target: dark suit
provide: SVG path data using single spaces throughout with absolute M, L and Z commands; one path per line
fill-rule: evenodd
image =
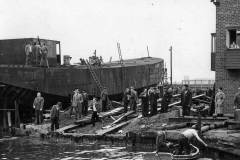
M 184 91 L 181 93 L 181 104 L 183 111 L 183 116 L 187 115 L 186 116 L 190 115 L 190 109 L 192 102 L 192 94 L 190 90 L 189 89 Z
M 53 131 L 59 128 L 59 118 L 60 110 L 57 105 L 53 105 L 53 106 L 50 112 L 51 122 L 51 131 Z

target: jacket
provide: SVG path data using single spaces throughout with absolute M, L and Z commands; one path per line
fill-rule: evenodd
M 181 94 L 181 106 L 186 106 L 190 107 L 192 103 L 192 94 L 190 90 L 185 90 L 187 91 L 183 91 Z
M 36 97 L 34 100 L 33 105 L 36 110 L 42 110 L 43 108 L 44 102 L 44 98 L 42 97 Z
M 57 105 L 53 105 L 53 106 L 50 112 L 50 118 L 53 119 L 55 118 L 59 118 L 60 112 L 60 110 Z

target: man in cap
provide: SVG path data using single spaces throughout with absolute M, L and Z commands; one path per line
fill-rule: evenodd
M 183 116 L 189 116 L 190 114 L 190 110 L 192 102 L 192 92 L 190 90 L 188 85 L 186 84 L 185 84 L 182 89 L 181 98 L 181 104 L 183 111 Z
M 35 114 L 36 122 L 37 124 L 42 123 L 42 113 L 44 102 L 44 98 L 42 97 L 40 91 L 39 93 L 38 91 L 37 96 L 34 100 L 33 105 L 34 110 L 35 108 Z
M 86 91 L 82 91 L 83 102 L 82 105 L 83 110 L 83 114 L 85 117 L 88 113 L 88 93 L 87 95 Z
M 148 97 L 147 88 L 145 89 L 144 90 L 139 96 L 141 99 L 142 104 L 141 102 L 142 109 L 142 116 L 145 117 L 148 115 L 149 109 L 149 104 Z
M 162 99 L 161 106 L 161 113 L 164 113 L 168 111 L 168 106 L 171 101 L 172 95 L 172 93 L 173 91 L 171 87 L 167 89 Z
M 29 65 L 31 63 L 32 51 L 32 44 L 31 46 L 30 42 L 28 42 L 25 47 L 25 54 L 26 56 L 25 65 Z
M 135 111 L 136 112 L 137 106 L 137 102 L 138 96 L 137 98 L 137 93 L 134 89 L 134 87 L 130 87 L 130 106 L 131 110 Z
M 79 91 L 80 90 L 76 89 L 74 90 L 74 94 L 72 98 L 72 107 L 70 111 L 70 117 L 72 114 L 73 108 L 75 111 L 75 119 L 78 119 L 79 117 L 80 112 L 79 114 L 80 110 L 79 112 L 80 107 L 79 109 L 80 101 L 80 96 Z
M 45 43 L 44 42 L 41 48 L 41 57 L 40 66 L 47 66 L 45 67 L 49 68 L 48 59 L 48 49 Z
M 107 111 L 108 98 L 107 95 L 107 90 L 104 86 L 104 88 L 101 93 L 102 109 L 102 111 L 105 112 Z
M 235 95 L 234 98 L 234 108 L 236 109 L 240 109 L 240 88 L 239 86 L 238 91 Z
M 225 97 L 225 95 L 223 91 L 222 87 L 220 87 L 217 92 L 215 98 L 215 114 L 218 116 L 223 116 L 223 112 Z
M 62 106 L 62 103 L 61 102 L 57 102 L 57 104 L 52 107 L 50 112 L 51 124 L 51 131 L 54 131 L 59 128 L 59 120 L 60 110 Z

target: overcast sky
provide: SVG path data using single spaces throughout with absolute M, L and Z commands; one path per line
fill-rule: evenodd
M 211 40 L 210 33 L 215 32 L 215 6 L 208 0 L 0 0 L 0 39 L 11 38 L 22 38 L 37 37 L 38 35 L 42 38 L 57 40 L 61 41 L 62 53 L 73 56 L 72 62 L 77 62 L 79 58 L 88 58 L 96 48 L 97 54 L 102 56 L 105 62 L 112 56 L 114 60 L 118 60 L 117 42 L 120 42 L 123 59 L 147 56 L 146 46 L 149 45 L 150 56 L 155 57 L 163 58 L 169 68 L 169 47 L 173 45 L 173 81 L 181 81 L 186 75 L 191 79 L 214 79 L 214 72 L 210 72 L 210 56 Z

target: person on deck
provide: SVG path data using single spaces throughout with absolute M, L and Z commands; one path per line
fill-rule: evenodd
M 45 43 L 43 43 L 43 47 L 42 45 L 41 50 L 42 55 L 41 53 L 41 59 L 40 66 L 44 66 L 45 68 L 45 65 L 48 69 L 49 68 L 48 59 L 48 49 Z
M 217 92 L 215 98 L 215 114 L 218 116 L 223 116 L 223 112 L 225 97 L 225 95 L 223 91 L 222 87 L 220 87 Z
M 211 103 L 210 108 L 210 112 L 209 115 L 210 113 L 210 117 L 211 115 L 212 117 L 215 112 L 215 83 L 214 83 L 212 91 Z
M 44 98 L 42 97 L 40 91 L 39 93 L 38 91 L 37 96 L 34 100 L 33 105 L 34 110 L 35 108 L 35 120 L 36 124 L 38 124 L 42 123 L 42 112 L 44 104 Z
M 97 98 L 93 97 L 92 106 L 93 113 L 92 114 L 91 121 L 93 126 L 95 126 L 95 122 L 96 122 L 100 120 L 98 115 L 99 107 L 100 109 L 99 104 L 99 102 Z
M 101 93 L 102 108 L 102 112 L 106 112 L 107 111 L 108 99 L 107 92 L 107 88 L 106 90 L 105 86 Z
M 81 110 L 80 112 L 81 106 L 80 107 L 81 101 L 81 97 L 79 93 L 79 91 L 77 88 L 75 91 L 74 89 L 74 94 L 72 98 L 72 107 L 70 111 L 70 117 L 72 114 L 73 108 L 75 111 L 75 119 L 78 119 L 81 114 Z
M 190 114 L 190 110 L 192 102 L 192 92 L 190 90 L 188 85 L 186 83 L 183 87 L 181 95 L 181 104 L 183 111 L 183 116 L 189 116 Z
M 59 101 L 56 105 L 52 105 L 54 106 L 52 107 L 50 112 L 51 124 L 51 131 L 55 131 L 55 130 L 59 129 L 59 120 L 60 110 L 62 106 L 62 103 L 60 102 Z
M 186 130 L 182 132 L 176 131 L 158 131 L 157 134 L 156 142 L 157 152 L 161 151 L 161 148 L 159 148 L 159 144 L 162 144 L 163 141 L 173 141 L 178 142 L 179 146 L 179 154 L 183 154 L 183 151 L 186 151 L 186 154 L 190 154 L 191 148 L 190 143 L 195 139 L 199 142 L 206 147 L 208 146 L 199 136 L 196 130 L 194 129 L 186 129 Z
M 123 102 L 124 110 L 125 114 L 128 110 L 128 106 L 130 101 L 130 92 L 129 88 L 126 88 L 125 92 L 124 90 L 123 101 L 122 99 Z
M 157 93 L 157 89 L 156 89 L 152 87 L 151 87 L 148 92 L 150 105 L 151 109 L 151 114 L 152 116 L 157 114 L 157 101 L 159 97 L 159 94 Z
M 82 94 L 83 100 L 82 106 L 83 110 L 83 114 L 85 117 L 88 113 L 88 95 L 85 90 L 84 92 L 83 90 Z
M 130 87 L 130 106 L 131 110 L 132 110 L 136 112 L 137 106 L 137 100 L 138 96 L 137 98 L 137 93 L 134 89 L 134 87 Z
M 163 96 L 161 104 L 161 113 L 164 113 L 168 111 L 168 105 L 170 104 L 172 96 L 172 93 L 173 91 L 171 87 L 170 88 L 169 87 Z
M 27 65 L 31 64 L 32 50 L 32 45 L 28 42 L 25 47 L 25 55 L 26 57 L 25 61 L 25 65 Z
M 145 90 L 140 94 L 139 98 L 140 96 L 142 103 L 141 105 L 142 107 L 142 116 L 145 117 L 148 115 L 149 109 L 149 105 L 148 96 L 147 89 L 143 89 Z
M 234 99 L 234 109 L 240 109 L 240 86 L 238 89 L 238 92 L 235 94 Z

